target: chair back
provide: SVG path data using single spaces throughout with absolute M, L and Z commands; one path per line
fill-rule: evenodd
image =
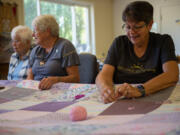
M 79 53 L 80 63 L 79 69 L 80 79 L 80 83 L 84 83 L 91 84 L 95 83 L 95 80 L 97 75 L 99 71 L 99 64 L 98 64 L 96 56 L 92 54 L 86 53 L 81 53 L 80 55 Z

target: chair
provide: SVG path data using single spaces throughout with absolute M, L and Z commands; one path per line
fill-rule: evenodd
M 95 83 L 95 80 L 97 75 L 99 71 L 99 64 L 98 64 L 96 56 L 92 54 L 86 53 L 81 53 L 80 55 L 79 53 L 80 63 L 79 69 L 80 79 L 80 83 L 84 83 L 91 84 Z

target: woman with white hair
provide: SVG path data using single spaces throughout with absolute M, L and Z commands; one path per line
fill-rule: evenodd
M 39 85 L 39 89 L 43 90 L 51 88 L 52 85 L 59 82 L 71 82 L 75 83 L 79 82 L 79 71 L 78 73 L 79 58 L 74 47 L 71 42 L 63 38 L 59 38 L 59 26 L 55 18 L 51 15 L 40 15 L 35 18 L 32 23 L 33 29 L 33 36 L 37 45 L 32 51 L 30 57 L 28 74 L 28 78 L 27 79 L 35 80 L 39 80 L 40 81 Z
M 11 55 L 9 66 L 8 76 L 8 80 L 22 80 L 27 78 L 27 74 L 29 59 L 31 45 L 32 39 L 32 33 L 31 29 L 26 26 L 25 26 L 20 25 L 13 28 L 11 33 L 12 45 L 15 52 Z

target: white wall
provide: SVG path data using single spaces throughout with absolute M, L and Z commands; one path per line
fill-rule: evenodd
M 123 22 L 121 18 L 122 16 L 122 12 L 127 4 L 133 1 L 136 1 L 134 0 L 114 0 L 113 6 L 114 6 L 113 10 L 114 22 L 114 34 L 113 36 L 115 37 L 119 35 L 123 34 L 123 32 L 121 27 L 123 23 Z M 157 32 L 161 33 L 160 24 L 160 13 L 161 7 L 166 6 L 180 5 L 180 0 L 144 0 L 149 2 L 153 5 L 154 9 L 154 22 L 157 23 Z M 178 12 L 177 14 L 179 14 Z

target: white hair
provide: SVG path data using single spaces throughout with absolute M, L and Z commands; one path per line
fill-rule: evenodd
M 59 36 L 59 26 L 55 18 L 53 17 L 55 16 L 49 15 L 39 15 L 41 16 L 37 16 L 32 22 L 32 24 L 33 28 L 37 27 L 40 31 L 44 31 L 48 29 L 48 27 L 51 31 L 51 35 L 57 37 Z
M 29 27 L 20 25 L 19 25 L 15 27 L 14 27 L 11 32 L 11 36 L 12 40 L 16 35 L 18 35 L 23 43 L 28 42 L 26 41 L 30 41 L 31 44 L 32 40 L 32 31 Z

